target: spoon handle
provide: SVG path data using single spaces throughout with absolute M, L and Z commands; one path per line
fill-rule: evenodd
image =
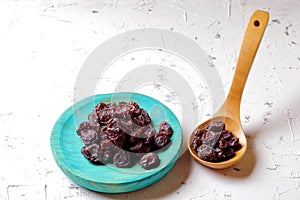
M 262 38 L 269 19 L 269 13 L 261 10 L 256 10 L 252 15 L 248 24 L 247 28 L 245 32 L 243 41 L 238 60 L 235 71 L 234 76 L 231 87 L 229 93 L 225 102 L 221 108 L 218 112 L 218 114 L 222 114 L 224 115 L 233 117 L 235 119 L 240 120 L 240 104 L 243 91 L 249 72 Z

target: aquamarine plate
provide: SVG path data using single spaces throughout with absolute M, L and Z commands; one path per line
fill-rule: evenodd
M 56 122 L 53 128 L 50 140 L 52 152 L 55 160 L 60 169 L 64 172 L 66 176 L 82 187 L 92 190 L 105 193 L 122 193 L 137 190 L 148 186 L 158 181 L 170 171 L 178 159 L 182 144 L 182 132 L 180 124 L 174 113 L 159 101 L 148 96 L 136 93 L 114 93 L 112 94 L 99 94 L 83 99 L 67 109 L 59 118 Z M 153 125 L 157 129 L 159 123 L 164 120 L 170 124 L 174 132 L 171 140 L 171 144 L 167 150 L 158 153 L 161 163 L 156 169 L 146 170 L 137 164 L 131 168 L 119 168 L 111 164 L 103 165 L 96 165 L 92 164 L 82 156 L 81 151 L 83 144 L 81 140 L 75 131 L 79 123 L 83 121 L 87 121 L 87 116 L 93 109 L 96 104 L 100 102 L 108 102 L 131 101 L 135 101 L 148 112 L 152 120 Z

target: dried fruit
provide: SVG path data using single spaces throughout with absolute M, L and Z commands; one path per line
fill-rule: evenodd
M 81 152 L 84 156 L 87 159 L 91 162 L 95 164 L 102 164 L 101 160 L 102 158 L 102 152 L 100 148 L 99 149 L 99 145 L 95 144 L 93 144 L 89 146 L 83 146 L 81 150 Z
M 163 133 L 165 134 L 170 138 L 172 137 L 173 133 L 173 131 L 169 124 L 165 121 L 164 121 L 160 123 L 159 126 L 159 133 Z
M 155 168 L 160 164 L 160 160 L 157 154 L 153 153 L 148 153 L 144 155 L 143 155 L 139 162 L 140 165 L 144 168 L 148 170 L 154 168 Z
M 207 145 L 204 144 L 202 145 L 197 148 L 198 156 L 202 159 L 206 161 L 208 161 L 212 162 L 217 160 L 217 158 L 216 151 L 211 147 Z
M 114 156 L 113 160 L 113 164 L 117 166 L 122 168 L 129 167 L 132 165 L 130 158 L 130 156 L 129 152 L 122 150 L 118 151 Z
M 233 136 L 231 131 L 225 129 L 225 124 L 220 121 L 213 121 L 208 124 L 204 129 L 198 128 L 194 131 L 193 136 L 193 140 L 191 146 L 192 149 L 196 151 L 199 157 L 205 161 L 214 162 L 224 161 L 235 156 L 235 152 L 241 148 L 241 144 L 239 143 L 239 139 Z
M 139 164 L 146 169 L 151 169 L 158 166 L 160 162 L 158 157 L 153 151 L 161 149 L 171 142 L 173 131 L 168 122 L 164 121 L 159 124 L 158 131 L 157 133 L 156 131 L 151 123 L 151 119 L 147 111 L 140 107 L 136 102 L 131 101 L 129 102 L 122 102 L 105 104 L 103 101 L 96 105 L 94 109 L 88 116 L 88 122 L 81 122 L 76 130 L 85 145 L 81 151 L 84 157 L 88 159 L 91 163 L 98 164 L 103 164 L 112 163 L 118 167 L 132 167 L 136 162 L 138 157 L 143 156 Z M 230 140 L 230 144 L 235 144 L 235 141 Z
M 97 141 L 98 139 L 98 134 L 95 130 L 91 129 L 87 130 L 85 130 L 81 131 L 81 135 L 80 136 L 82 140 L 85 145 L 88 145 Z
M 213 121 L 209 123 L 206 128 L 208 131 L 219 132 L 224 131 L 225 129 L 225 123 L 224 123 L 220 121 Z
M 154 141 L 155 145 L 159 148 L 161 148 L 165 146 L 170 142 L 170 138 L 166 135 L 162 133 L 159 133 L 154 136 Z

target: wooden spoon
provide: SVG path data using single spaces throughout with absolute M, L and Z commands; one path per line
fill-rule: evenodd
M 247 148 L 247 141 L 243 130 L 241 125 L 240 116 L 240 107 L 241 99 L 244 87 L 252 64 L 266 27 L 269 19 L 269 13 L 261 10 L 256 10 L 251 17 L 246 30 L 244 37 L 233 80 L 229 93 L 224 103 L 217 113 L 215 113 L 212 118 L 199 125 L 195 130 L 198 128 L 205 128 L 206 125 L 212 121 L 223 121 L 226 126 L 226 130 L 232 131 L 233 135 L 238 138 L 241 145 L 241 149 L 237 151 L 235 156 L 227 161 L 217 162 L 211 162 L 205 161 L 199 158 L 196 152 L 192 149 L 193 134 L 190 135 L 189 141 L 188 148 L 192 156 L 200 163 L 206 166 L 216 169 L 220 169 L 227 168 L 236 164 L 239 162 L 245 153 Z

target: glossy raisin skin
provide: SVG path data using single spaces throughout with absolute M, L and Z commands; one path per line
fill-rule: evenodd
M 215 151 L 211 146 L 204 144 L 202 145 L 200 145 L 197 149 L 198 156 L 203 160 L 212 162 L 217 161 L 217 156 Z
M 131 158 L 131 154 L 128 152 L 123 150 L 119 150 L 114 156 L 113 160 L 113 164 L 119 167 L 124 168 L 131 167 L 132 165 Z
M 148 170 L 150 169 L 155 168 L 160 165 L 160 160 L 157 154 L 155 153 L 148 153 L 144 155 L 143 155 L 140 160 L 139 163 L 143 168 Z
M 159 128 L 159 133 L 163 133 L 169 137 L 170 138 L 172 137 L 173 133 L 173 131 L 169 124 L 165 121 L 164 121 L 160 123 Z
M 97 141 L 98 141 L 98 134 L 95 130 L 91 129 L 87 130 L 85 130 L 81 131 L 81 135 L 80 136 L 84 144 L 87 145 L 94 143 Z
M 171 142 L 173 131 L 170 125 L 165 121 L 161 122 L 158 127 L 158 131 L 156 131 L 151 122 L 151 119 L 147 111 L 140 107 L 136 102 L 130 101 L 131 102 L 108 103 L 101 102 L 95 106 L 94 110 L 88 115 L 88 121 L 80 123 L 76 131 L 82 140 L 84 145 L 81 151 L 84 157 L 94 164 L 106 164 L 111 163 L 118 167 L 124 168 L 134 166 L 140 159 L 140 165 L 146 169 L 151 169 L 159 165 L 160 161 L 157 155 L 150 153 L 159 150 L 165 150 Z
M 232 132 L 228 130 L 225 130 L 225 124 L 220 121 L 213 121 L 207 125 L 204 129 L 198 128 L 194 131 L 193 135 L 193 139 L 191 147 L 197 154 L 199 158 L 206 161 L 213 162 L 218 162 L 227 160 L 235 156 L 235 152 L 241 148 L 241 145 L 238 138 L 233 136 Z
M 95 144 L 93 144 L 89 146 L 83 146 L 81 150 L 81 152 L 84 156 L 87 159 L 91 162 L 95 164 L 102 164 L 101 159 L 102 161 L 102 152 L 100 148 L 99 149 L 99 145 Z
M 156 146 L 156 147 L 161 148 L 165 146 L 170 142 L 170 138 L 165 134 L 161 133 L 159 133 L 155 135 L 154 138 L 154 142 Z
M 77 135 L 81 136 L 81 132 L 85 130 L 96 130 L 94 131 L 98 132 L 100 131 L 100 127 L 98 126 L 94 126 L 89 123 L 91 122 L 83 122 L 81 123 L 80 123 L 76 131 L 77 133 Z
M 225 124 L 223 122 L 219 121 L 213 121 L 209 123 L 206 127 L 206 128 L 208 131 L 217 132 L 221 132 L 225 130 Z

